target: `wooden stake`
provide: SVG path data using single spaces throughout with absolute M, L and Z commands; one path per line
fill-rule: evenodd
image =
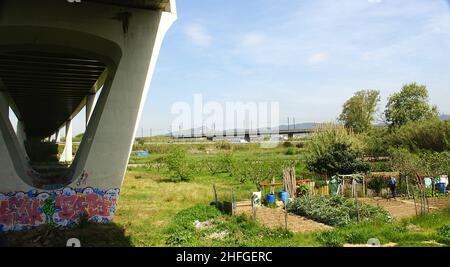
M 288 231 L 288 216 L 287 205 L 287 201 L 284 206 L 285 208 L 285 230 Z
M 217 208 L 218 206 L 218 197 L 216 189 L 215 184 L 213 184 L 214 197 L 214 201 Z

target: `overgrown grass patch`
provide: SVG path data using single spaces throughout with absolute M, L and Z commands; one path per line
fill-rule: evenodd
M 344 227 L 338 227 L 334 229 L 322 232 L 315 233 L 315 237 L 321 245 L 326 246 L 338 247 L 347 244 L 366 244 L 370 238 L 377 238 L 382 244 L 394 243 L 398 246 L 427 246 L 436 246 L 449 245 L 450 235 L 450 226 L 449 221 L 450 213 L 446 211 L 429 214 L 414 218 L 391 222 L 379 221 L 365 222 L 357 224 L 353 223 Z M 407 228 L 410 226 L 414 226 L 418 229 L 415 231 Z
M 226 247 L 230 246 L 235 247 L 272 246 L 316 246 L 318 243 L 311 234 L 294 234 L 283 229 L 269 229 L 252 220 L 244 215 L 232 216 L 222 214 L 214 206 L 198 205 L 179 212 L 173 219 L 170 225 L 167 229 L 167 237 L 166 241 L 168 245 L 175 246 L 213 246 Z M 194 221 L 206 222 L 210 222 L 210 227 L 197 229 L 194 225 Z

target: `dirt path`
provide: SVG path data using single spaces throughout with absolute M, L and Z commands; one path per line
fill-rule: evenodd
M 285 228 L 285 215 L 282 209 L 276 208 L 259 207 L 257 210 L 257 220 L 264 225 L 272 229 L 281 228 Z M 333 227 L 307 219 L 303 217 L 292 214 L 288 214 L 288 230 L 295 232 L 301 232 L 303 233 L 321 230 L 331 229 Z M 251 217 L 252 213 L 252 209 L 249 205 L 244 207 L 237 207 L 236 212 L 238 214 L 246 214 Z
M 416 209 L 413 200 L 406 200 L 396 199 L 398 200 L 379 198 L 363 198 L 359 200 L 369 204 L 383 207 L 396 219 L 400 219 L 408 217 L 412 217 L 416 215 Z M 431 199 L 430 197 L 429 202 L 430 210 L 436 210 L 443 209 L 450 205 L 450 198 L 436 199 Z M 417 202 L 417 210 L 420 214 L 420 206 Z

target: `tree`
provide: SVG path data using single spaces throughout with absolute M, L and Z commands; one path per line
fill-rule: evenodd
M 371 126 L 374 120 L 374 116 L 376 109 L 377 105 L 380 100 L 380 92 L 376 90 L 363 90 L 355 93 L 353 97 L 352 97 L 344 103 L 342 112 L 339 117 L 339 120 L 343 122 L 346 128 L 352 129 L 355 133 L 359 133 L 367 131 Z
M 173 180 L 180 180 L 185 181 L 189 180 L 192 176 L 191 168 L 190 168 L 188 160 L 186 157 L 186 152 L 178 147 L 175 147 L 169 151 L 167 155 L 164 156 L 163 161 L 165 164 L 172 179 Z
M 411 83 L 403 86 L 400 92 L 392 95 L 388 100 L 386 107 L 385 113 L 386 120 L 389 124 L 391 128 L 393 128 L 404 125 L 411 121 L 420 121 L 430 119 L 438 116 L 437 106 L 430 106 L 428 102 L 428 92 L 425 85 L 419 85 L 416 83 Z

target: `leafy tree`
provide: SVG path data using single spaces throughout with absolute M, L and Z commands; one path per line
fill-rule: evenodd
M 438 114 L 436 106 L 430 106 L 428 102 L 428 92 L 425 85 L 419 85 L 416 83 L 411 83 L 403 86 L 400 92 L 392 95 L 388 100 L 385 112 L 386 121 L 390 124 L 390 127 L 396 127 L 404 125 L 411 121 L 420 121 L 429 119 L 437 116 Z
M 163 161 L 168 170 L 169 173 L 173 179 L 178 179 L 186 181 L 190 179 L 192 175 L 188 160 L 187 160 L 185 151 L 177 147 L 175 147 L 169 151 L 167 155 L 163 159 Z
M 339 120 L 343 122 L 346 128 L 352 129 L 355 133 L 359 133 L 367 131 L 371 127 L 374 120 L 374 116 L 376 109 L 377 105 L 380 100 L 380 92 L 376 90 L 364 90 L 354 93 L 356 94 L 344 103 L 342 112 L 339 117 Z

